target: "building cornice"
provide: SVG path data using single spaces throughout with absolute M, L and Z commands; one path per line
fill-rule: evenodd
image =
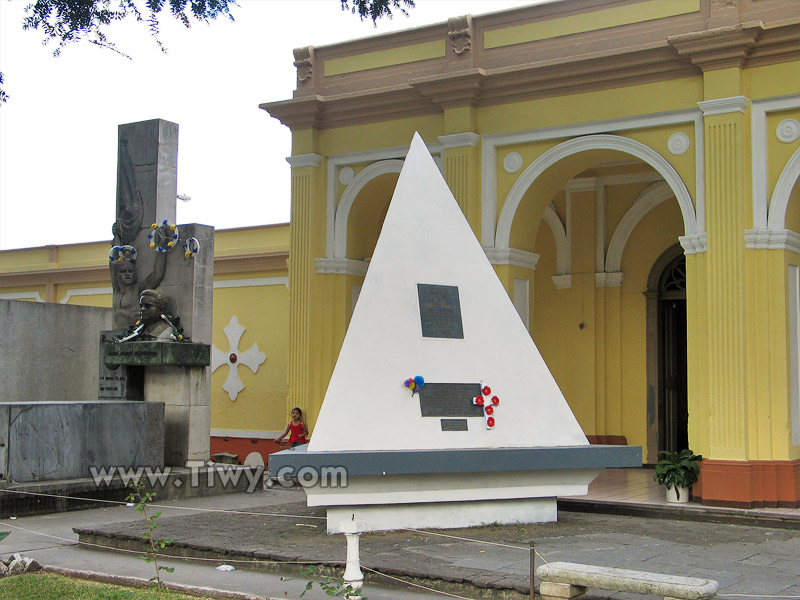
M 314 153 L 291 156 L 286 158 L 292 169 L 296 168 L 313 167 L 317 168 L 320 167 L 322 160 L 322 156 Z
M 750 100 L 743 96 L 730 97 L 697 102 L 704 116 L 726 114 L 738 112 L 744 114 L 750 104 Z
M 705 70 L 766 64 L 795 59 L 800 51 L 800 20 L 779 18 L 768 23 L 756 20 L 694 32 L 687 23 L 678 28 L 679 34 L 668 36 L 666 26 L 654 33 L 631 33 L 630 44 L 623 45 L 610 38 L 607 44 L 594 41 L 576 45 L 570 53 L 555 50 L 555 40 L 543 41 L 543 53 L 537 43 L 518 45 L 491 51 L 467 52 L 471 59 L 449 53 L 443 58 L 404 65 L 384 67 L 324 78 L 317 69 L 313 76 L 304 81 L 291 100 L 264 103 L 259 106 L 292 129 L 325 129 L 436 114 L 455 107 L 483 107 L 626 86 L 632 82 L 647 83 L 700 75 Z M 358 55 L 358 45 L 347 43 L 314 49 L 316 61 L 325 60 L 323 56 Z M 366 52 L 380 47 L 381 40 L 399 44 L 402 36 L 369 38 Z M 704 22 L 698 20 L 693 26 L 700 30 Z M 447 35 L 447 27 L 440 27 L 441 36 Z M 414 32 L 406 32 L 410 40 L 414 41 Z
M 471 132 L 462 133 L 439 136 L 438 139 L 444 150 L 453 148 L 472 147 L 476 147 L 480 141 L 481 137 L 478 133 Z
M 679 54 L 688 58 L 697 66 L 706 71 L 735 67 L 743 67 L 761 35 L 765 29 L 764 23 L 760 21 L 752 21 L 746 23 L 703 31 L 672 36 L 668 38 L 669 44 L 674 47 Z
M 348 275 L 365 276 L 369 265 L 367 261 L 349 259 L 345 258 L 315 258 L 316 270 L 317 274 L 341 274 Z
M 746 248 L 759 250 L 763 249 L 776 250 L 785 250 L 800 254 L 800 234 L 791 230 L 752 229 L 745 231 L 745 236 Z
M 519 267 L 527 269 L 534 270 L 541 255 L 532 252 L 511 248 L 483 248 L 491 264 L 498 265 L 506 265 Z

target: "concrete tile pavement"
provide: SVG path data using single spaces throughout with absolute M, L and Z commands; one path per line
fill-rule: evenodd
M 735 600 L 800 597 L 800 531 L 752 526 L 559 511 L 559 523 L 518 526 L 491 526 L 451 531 L 407 531 L 367 534 L 361 540 L 362 564 L 387 574 L 404 577 L 467 598 L 499 597 L 527 598 L 529 565 L 529 540 L 534 540 L 542 561 L 560 560 L 672 574 L 711 577 L 721 584 L 720 598 Z M 325 534 L 321 510 L 306 508 L 302 490 L 277 489 L 249 494 L 235 494 L 164 503 L 161 536 L 175 539 L 182 553 L 213 559 L 210 566 L 173 561 L 177 569 L 168 579 L 275 597 L 298 598 L 306 581 L 288 566 L 289 581 L 280 581 L 278 574 L 238 568 L 234 573 L 221 573 L 213 569 L 217 564 L 239 560 L 306 560 L 324 563 L 345 560 L 344 536 Z M 113 573 L 138 573 L 149 579 L 151 566 L 136 558 L 137 551 L 129 555 L 77 547 L 73 526 L 87 530 L 86 539 L 129 548 L 141 548 L 142 522 L 134 509 L 117 507 L 0 521 L 0 525 L 22 526 L 69 540 L 58 541 L 16 531 L 0 545 L 2 554 L 20 550 L 49 564 L 71 565 Z M 373 600 L 438 597 L 373 586 L 366 595 Z M 656 600 L 652 597 L 615 592 L 592 591 L 589 598 Z
M 720 597 L 763 599 L 777 595 L 792 596 L 791 591 L 800 588 L 800 534 L 797 530 L 569 512 L 560 512 L 558 523 L 517 526 L 493 526 L 447 531 L 405 531 L 365 534 L 361 539 L 362 564 L 390 575 L 412 578 L 470 598 L 488 595 L 523 598 L 529 590 L 529 540 L 534 540 L 542 561 L 559 560 L 680 575 L 707 576 L 718 580 L 721 586 Z M 302 493 L 283 490 L 255 494 L 265 499 L 277 495 L 289 500 L 253 508 L 251 516 L 221 513 L 162 518 L 163 535 L 179 541 L 183 552 L 206 556 L 221 552 L 244 559 L 342 561 L 346 552 L 343 536 L 327 535 L 321 521 L 322 510 L 306 508 Z M 140 526 L 123 523 L 92 528 L 83 539 L 126 547 L 136 547 Z M 651 597 L 596 591 L 589 597 L 619 600 Z

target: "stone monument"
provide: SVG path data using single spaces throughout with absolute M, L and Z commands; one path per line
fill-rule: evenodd
M 109 257 L 113 294 L 113 316 L 116 330 L 103 333 L 102 341 L 105 351 L 101 368 L 101 395 L 165 403 L 165 463 L 174 466 L 184 466 L 188 461 L 208 460 L 210 437 L 210 374 L 208 369 L 211 339 L 214 240 L 214 227 L 196 224 L 176 225 L 178 125 L 162 119 L 119 125 L 116 220 L 112 227 L 113 239 Z M 114 342 L 122 332 L 132 333 L 140 318 L 148 320 L 143 331 L 126 342 Z M 181 335 L 162 321 L 161 315 L 180 315 Z M 151 340 L 160 338 L 176 348 L 160 348 Z M 194 344 L 179 343 L 190 337 Z M 139 306 L 142 299 L 147 306 Z
M 420 136 L 414 135 L 309 444 L 270 455 L 268 468 L 272 477 L 293 476 L 305 483 L 308 506 L 326 506 L 329 533 L 346 532 L 358 522 L 358 532 L 404 528 L 453 528 L 495 523 L 522 523 L 555 521 L 557 496 L 587 494 L 589 484 L 604 467 L 641 466 L 641 447 L 590 445 Z M 346 472 L 347 482 L 331 482 L 332 466 Z

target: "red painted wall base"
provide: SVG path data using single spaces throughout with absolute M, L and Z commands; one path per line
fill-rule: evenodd
M 695 499 L 701 499 L 704 505 L 743 508 L 777 507 L 786 508 L 800 508 L 800 460 L 790 461 L 746 461 L 704 460 L 700 463 L 701 467 L 700 481 L 694 485 L 692 491 Z
M 289 448 L 289 444 L 277 444 L 271 439 L 246 438 L 224 437 L 212 436 L 210 440 L 210 452 L 212 456 L 216 453 L 225 452 L 237 454 L 239 458 L 238 461 L 240 465 L 251 452 L 259 452 L 262 456 L 265 465 L 267 465 L 269 454 Z

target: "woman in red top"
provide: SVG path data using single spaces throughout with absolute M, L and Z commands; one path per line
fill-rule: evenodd
M 308 443 L 307 438 L 309 434 L 307 427 L 302 420 L 302 412 L 300 408 L 296 407 L 291 410 L 291 421 L 287 426 L 283 433 L 279 437 L 275 439 L 275 443 L 281 443 L 288 433 L 291 448 Z

